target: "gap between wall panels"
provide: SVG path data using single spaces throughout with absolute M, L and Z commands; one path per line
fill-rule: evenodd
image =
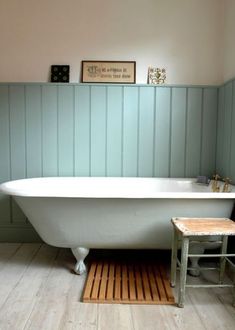
M 229 175 L 234 179 L 235 156 L 234 152 L 235 136 L 232 129 L 235 120 L 233 96 L 234 83 L 230 83 L 220 88 L 207 86 L 178 86 L 122 85 L 46 84 L 0 84 L 0 182 L 29 177 L 52 176 L 116 176 L 165 177 L 194 177 L 201 174 L 210 176 L 215 172 L 217 156 L 217 169 L 224 175 Z M 4 232 L 17 238 L 17 232 L 23 232 L 23 237 L 30 236 L 34 241 L 36 235 L 15 202 L 7 197 L 0 196 L 0 225 L 2 229 L 0 240 L 4 239 Z M 225 162 L 231 160 L 231 167 Z

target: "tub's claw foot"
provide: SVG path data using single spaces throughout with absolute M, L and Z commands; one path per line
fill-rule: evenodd
M 74 269 L 75 273 L 79 274 L 80 275 L 86 272 L 86 267 L 84 261 L 84 260 L 88 254 L 89 253 L 89 249 L 81 247 L 77 248 L 73 248 L 71 249 L 73 253 L 73 254 L 77 260 L 77 264 L 76 262 Z
M 193 260 L 195 261 L 191 263 L 191 267 L 195 269 L 193 269 L 189 270 L 189 273 L 191 276 L 198 277 L 200 276 L 200 271 L 198 263 L 198 260 Z
M 191 263 L 190 267 L 194 269 L 189 270 L 189 274 L 192 276 L 196 277 L 200 276 L 200 267 L 198 263 L 200 258 L 198 257 L 192 257 L 194 258 L 189 258 L 191 262 Z M 202 243 L 200 246 L 198 243 L 192 244 L 194 243 L 192 243 L 189 249 L 189 253 L 192 254 L 203 254 L 205 250 L 205 248 Z
M 80 275 L 86 272 L 86 267 L 83 261 L 79 261 L 81 262 L 77 262 L 74 267 L 74 270 L 76 274 Z

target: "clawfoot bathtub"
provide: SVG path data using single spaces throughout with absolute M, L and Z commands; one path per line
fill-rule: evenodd
M 210 187 L 196 184 L 194 179 L 152 178 L 113 178 L 55 177 L 53 178 L 37 178 L 12 181 L 0 185 L 1 192 L 13 196 L 42 239 L 47 243 L 56 246 L 70 248 L 77 260 L 75 267 L 75 272 L 81 274 L 86 270 L 84 260 L 88 253 L 90 248 L 135 249 L 171 249 L 171 236 L 172 230 L 170 221 L 172 217 L 230 217 L 235 197 L 234 186 L 231 193 L 213 193 Z

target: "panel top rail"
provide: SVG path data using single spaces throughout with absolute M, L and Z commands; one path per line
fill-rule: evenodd
M 61 83 L 41 82 L 0 82 L 0 86 L 3 85 L 32 85 L 53 86 L 95 86 L 99 87 L 100 86 L 111 87 L 115 86 L 120 87 L 138 87 L 159 88 L 218 88 L 221 86 L 219 85 L 198 85 L 178 84 L 166 84 L 162 85 L 146 84 L 130 84 L 100 83 L 78 83 L 74 82 L 68 83 Z

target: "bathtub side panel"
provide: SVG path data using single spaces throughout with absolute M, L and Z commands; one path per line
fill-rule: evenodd
M 164 249 L 171 249 L 171 242 L 172 226 L 170 221 L 172 217 L 229 217 L 232 209 L 233 200 L 202 200 L 190 199 L 186 200 L 180 199 L 98 199 L 58 198 L 34 198 L 16 197 L 17 201 L 24 211 L 43 240 L 52 245 L 71 248 L 81 246 L 89 248 L 106 248 L 145 249 L 149 248 Z

